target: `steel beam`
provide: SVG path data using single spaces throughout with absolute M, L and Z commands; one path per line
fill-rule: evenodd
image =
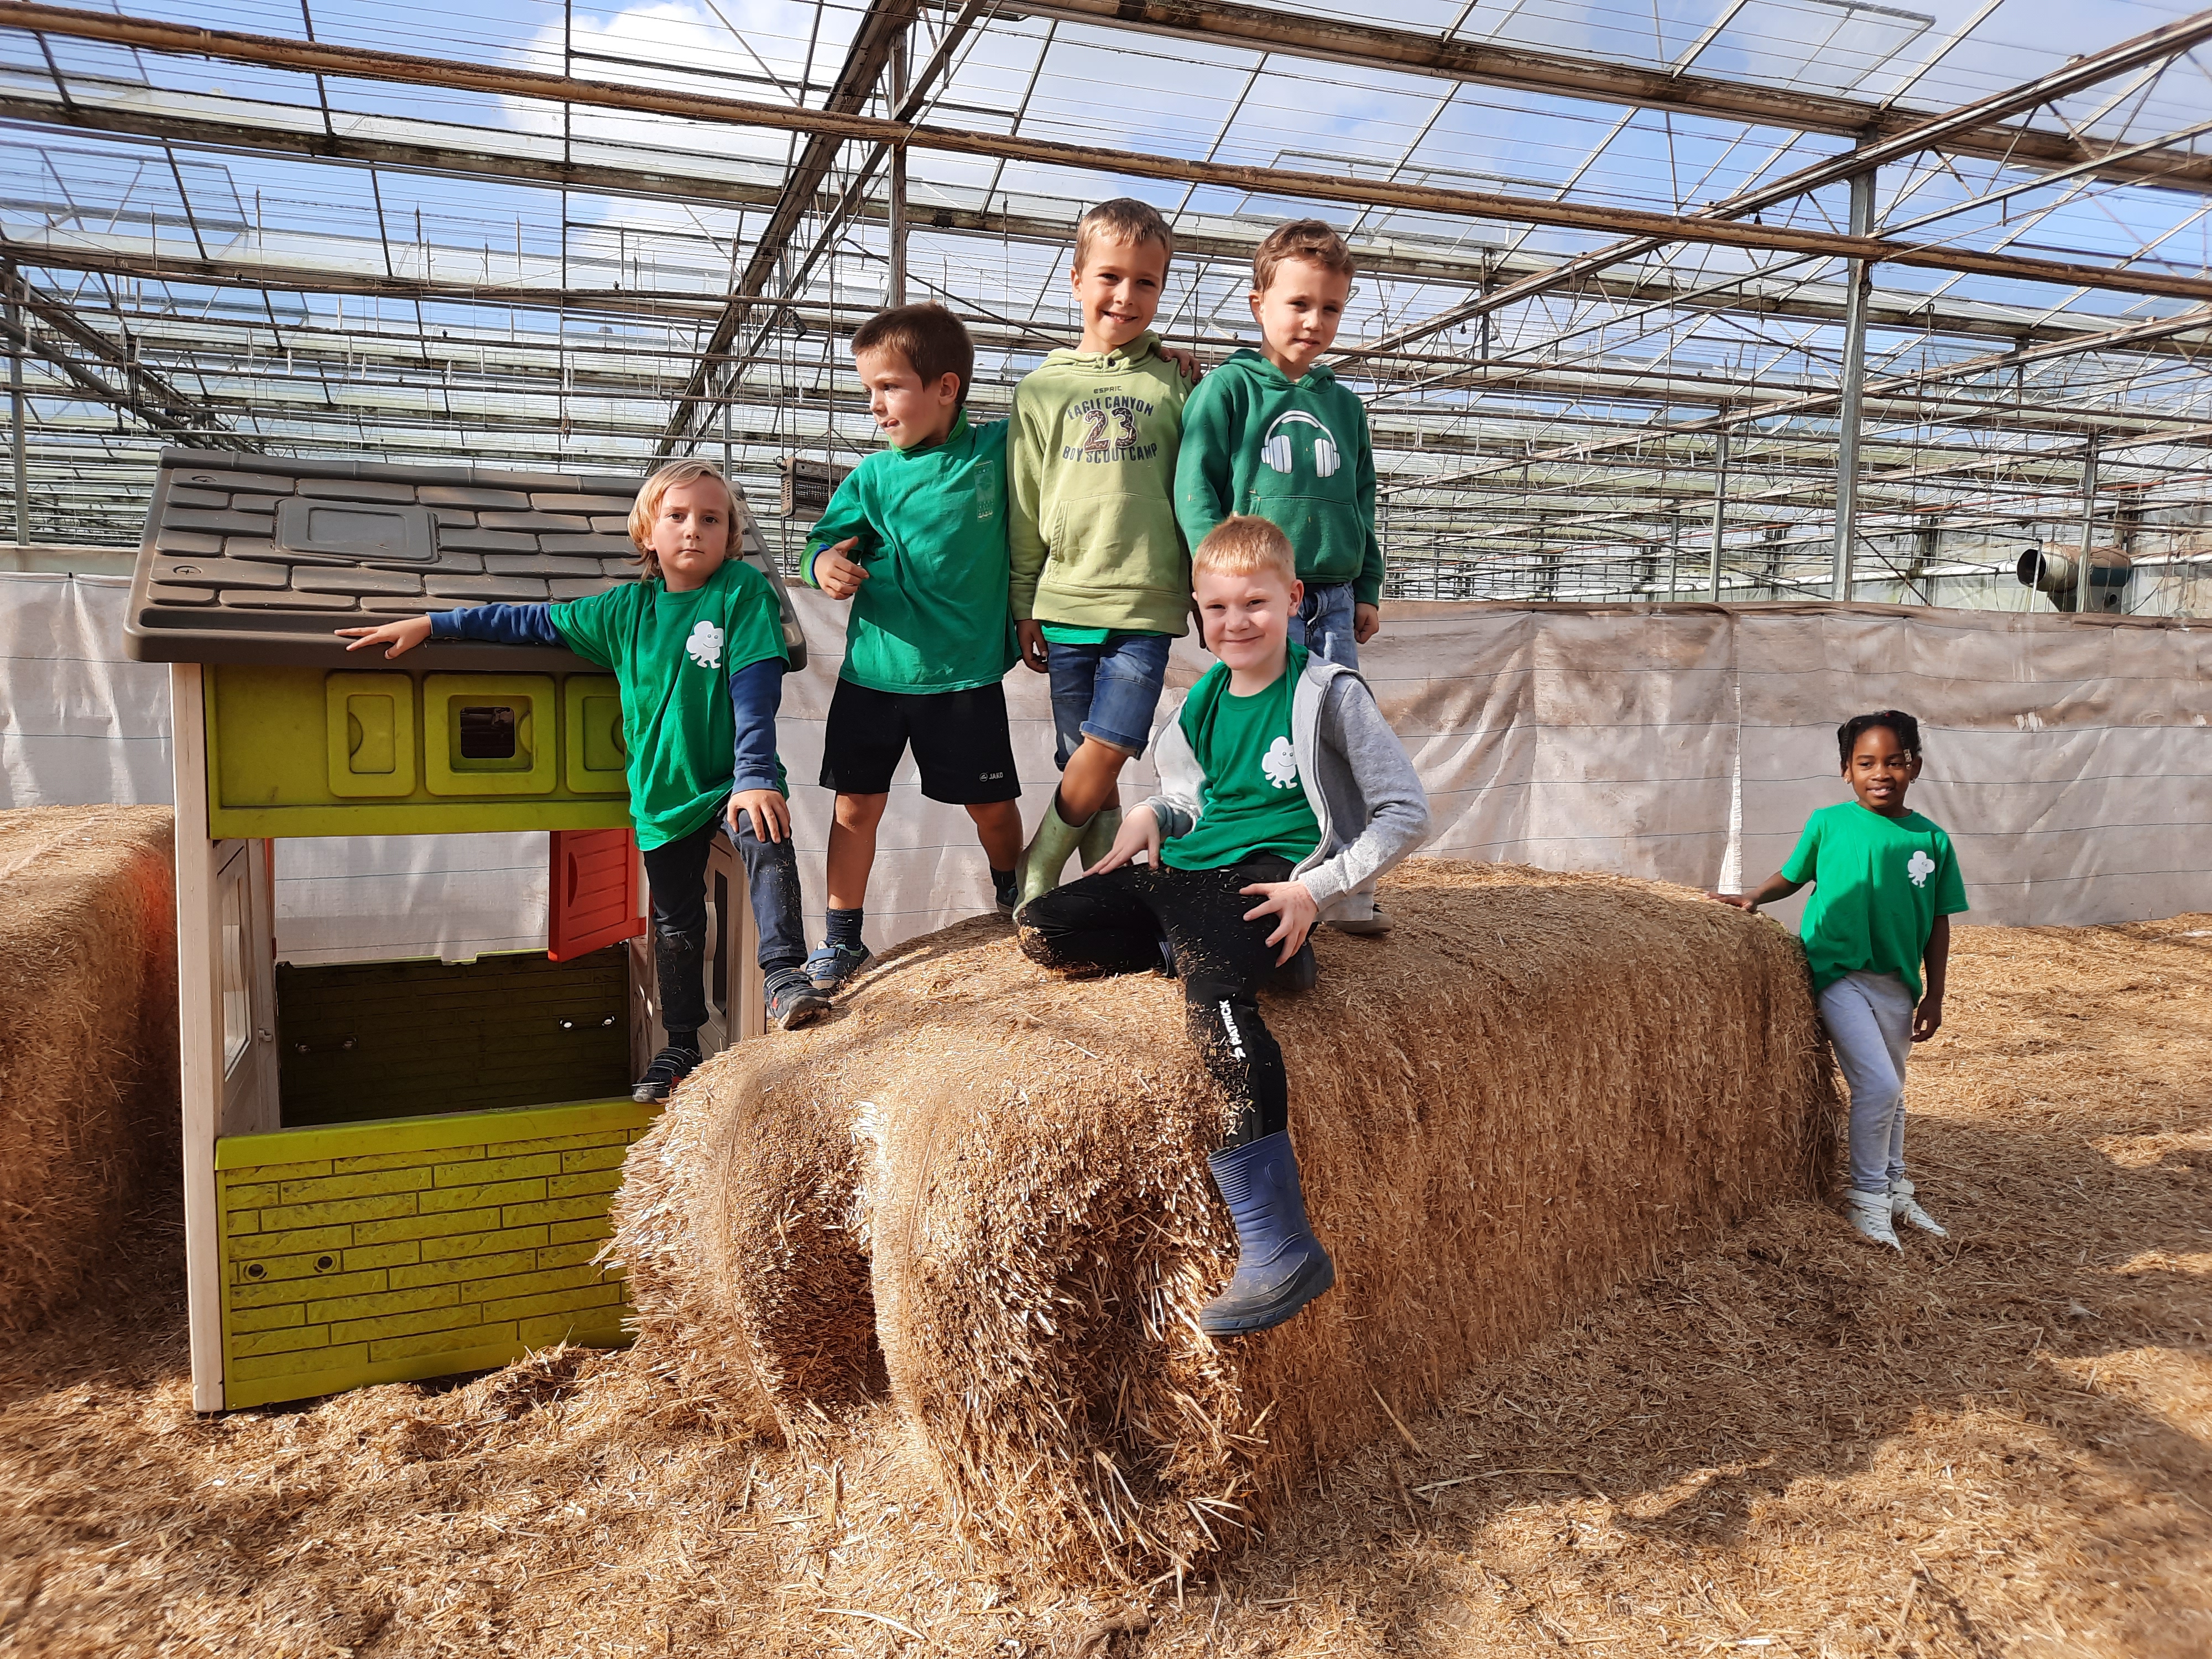
M 1832 558 L 1833 597 L 1840 603 L 1850 600 L 1855 538 L 1855 513 L 1864 387 L 1866 332 L 1866 294 L 1871 279 L 1864 262 L 1854 261 L 1850 268 L 1850 297 L 1844 338 L 1836 461 L 1834 538 Z M 1855 232 L 1862 232 L 1871 223 L 1876 174 L 1871 171 L 1855 173 L 1850 179 L 1850 221 Z
M 1770 127 L 1850 137 L 1877 145 L 1931 120 L 1931 112 L 1549 52 L 1514 45 L 1466 40 L 1227 0 L 1014 0 L 1000 14 L 1053 18 L 1391 71 L 1423 73 L 1457 81 L 1692 115 L 1725 118 Z M 1995 114 L 1962 121 L 1936 145 L 1949 153 L 2031 167 L 2072 167 L 2128 146 L 2083 137 L 2060 128 L 2014 125 Z M 2212 190 L 2212 156 L 2188 155 L 2161 163 L 2141 158 L 2115 161 L 2108 177 L 2196 191 Z M 2201 28 L 2206 20 L 2202 13 L 2141 39 Z
M 1226 188 L 1257 195 L 1337 202 L 1680 241 L 1873 260 L 2069 287 L 2212 301 L 2212 278 L 2182 276 L 2130 268 L 2094 266 L 1777 226 L 1711 221 L 1598 204 L 1151 155 L 626 84 L 603 82 L 519 69 L 231 32 L 11 0 L 0 9 L 0 26 L 268 67 L 416 86 L 433 86 L 874 143 Z

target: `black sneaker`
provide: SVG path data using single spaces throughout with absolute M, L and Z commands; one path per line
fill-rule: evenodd
M 676 1087 L 701 1063 L 702 1055 L 696 1051 L 668 1046 L 661 1049 L 634 1086 L 633 1100 L 642 1104 L 665 1102 Z
M 829 998 L 817 992 L 804 969 L 787 968 L 769 975 L 765 986 L 767 1021 L 779 1030 L 790 1030 L 811 1022 L 831 1006 Z
M 826 942 L 810 955 L 803 969 L 816 991 L 829 995 L 838 992 L 871 959 L 872 953 L 864 944 L 854 949 Z

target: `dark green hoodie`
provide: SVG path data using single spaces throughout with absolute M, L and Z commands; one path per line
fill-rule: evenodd
M 1177 520 L 1192 550 L 1225 517 L 1241 513 L 1265 517 L 1286 532 L 1296 555 L 1298 578 L 1310 584 L 1353 583 L 1358 603 L 1379 603 L 1384 568 L 1375 530 L 1376 476 L 1364 405 L 1325 366 L 1316 366 L 1295 384 L 1262 355 L 1247 348 L 1206 376 L 1185 404 L 1176 483 Z

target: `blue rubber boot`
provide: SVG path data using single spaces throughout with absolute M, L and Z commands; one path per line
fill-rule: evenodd
M 1279 1132 L 1210 1156 L 1209 1168 L 1236 1224 L 1239 1245 L 1238 1266 L 1229 1285 L 1200 1310 L 1200 1326 L 1211 1337 L 1235 1336 L 1264 1331 L 1288 1320 L 1334 1284 L 1333 1263 L 1309 1225 L 1295 1158 L 1287 1132 Z

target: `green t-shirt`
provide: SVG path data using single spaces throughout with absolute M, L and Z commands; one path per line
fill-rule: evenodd
M 1851 971 L 1868 971 L 1899 976 L 1917 1000 L 1922 989 L 1921 965 L 1936 918 L 1968 909 L 1961 875 L 1950 840 L 1942 829 L 1914 811 L 1893 818 L 1863 807 L 1855 799 L 1814 811 L 1781 872 L 1786 880 L 1814 884 L 1799 926 L 1817 993 Z
M 1196 684 L 1180 711 L 1179 722 L 1204 776 L 1198 822 L 1188 834 L 1166 844 L 1162 857 L 1169 867 L 1189 870 L 1224 868 L 1261 854 L 1278 855 L 1296 863 L 1312 853 L 1320 840 L 1319 826 L 1301 784 L 1291 727 L 1294 691 L 1309 655 L 1304 647 L 1291 645 L 1283 674 L 1266 690 L 1246 697 L 1230 692 L 1228 666 L 1217 662 Z
M 889 447 L 868 455 L 841 484 L 807 538 L 805 577 L 814 584 L 814 556 L 822 549 L 857 536 L 852 556 L 869 574 L 852 599 L 842 678 L 877 691 L 927 696 L 998 684 L 1019 658 L 1010 603 L 1005 460 L 1007 426 L 1004 421 L 970 425 L 963 410 L 943 441 L 906 450 Z
M 1039 625 L 1048 643 L 1078 645 L 1102 645 L 1126 639 L 1160 637 L 1149 630 L 1129 630 L 1045 623 Z
M 631 813 L 641 849 L 648 850 L 691 833 L 716 811 L 732 787 L 736 732 L 729 678 L 734 672 L 769 658 L 787 660 L 776 595 L 765 576 L 739 558 L 731 556 L 698 590 L 671 594 L 659 578 L 642 579 L 549 608 L 556 627 L 575 653 L 614 672 L 620 688 Z

